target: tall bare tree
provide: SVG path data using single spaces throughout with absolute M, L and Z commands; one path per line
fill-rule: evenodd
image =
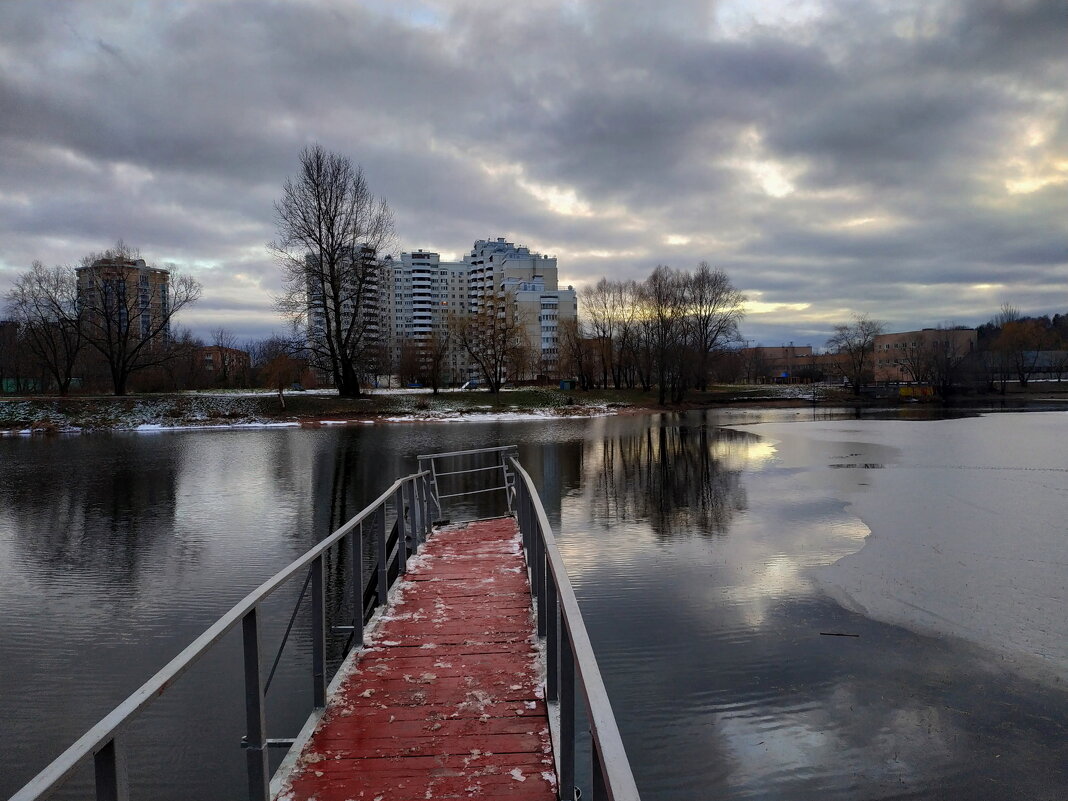
M 140 261 L 136 250 L 127 246 L 120 240 L 113 248 L 84 257 L 78 270 L 78 303 L 85 341 L 102 356 L 110 371 L 114 394 L 121 396 L 127 393 L 129 376 L 134 372 L 162 364 L 174 356 L 170 334 L 173 317 L 184 308 L 196 302 L 201 295 L 201 285 L 191 276 L 149 266 Z
M 579 300 L 582 318 L 585 320 L 596 350 L 602 387 L 607 387 L 610 373 L 614 366 L 615 345 L 617 338 L 616 324 L 617 310 L 614 303 L 618 283 L 603 277 L 595 284 L 581 289 Z
M 72 382 L 75 366 L 84 344 L 80 310 L 77 300 L 77 279 L 74 269 L 68 266 L 45 267 L 41 262 L 35 261 L 30 270 L 18 277 L 6 298 L 11 318 L 17 323 L 23 343 L 52 378 L 60 395 L 67 396 Z
M 341 397 L 359 397 L 361 380 L 372 371 L 379 344 L 378 296 L 384 273 L 378 256 L 392 245 L 394 226 L 392 213 L 387 203 L 373 195 L 360 167 L 353 164 L 349 158 L 314 145 L 301 151 L 298 176 L 285 180 L 282 197 L 275 205 L 278 239 L 267 246 L 280 265 L 285 290 L 277 300 L 278 309 L 296 325 L 307 330 L 307 349 L 313 366 L 332 377 Z
M 265 339 L 248 343 L 247 347 L 249 351 L 257 385 L 276 390 L 282 410 L 286 408 L 284 392 L 287 387 L 300 382 L 306 364 L 295 355 L 303 352 L 302 344 L 290 338 L 273 335 Z
M 658 401 L 662 406 L 667 400 L 669 391 L 671 399 L 677 402 L 685 392 L 684 349 L 686 341 L 685 306 L 686 297 L 684 276 L 667 266 L 659 264 L 643 285 L 643 297 L 649 324 L 650 348 L 655 361 L 658 387 Z
M 864 315 L 855 315 L 852 323 L 835 326 L 834 332 L 827 342 L 827 346 L 840 356 L 839 365 L 851 384 L 854 394 L 858 396 L 872 369 L 875 339 L 884 330 L 884 323 Z
M 946 399 L 959 384 L 968 359 L 973 353 L 973 347 L 952 334 L 959 328 L 951 326 L 940 326 L 935 329 L 938 333 L 930 348 L 930 381 L 941 398 Z
M 477 367 L 490 392 L 497 394 L 507 377 L 507 369 L 513 365 L 525 344 L 522 322 L 509 298 L 505 296 L 485 305 L 478 313 L 453 326 L 453 334 L 469 355 Z
M 716 354 L 738 339 L 738 325 L 744 315 L 745 295 L 735 288 L 723 270 L 711 268 L 707 262 L 702 261 L 693 275 L 686 279 L 686 310 L 689 327 L 690 345 L 694 353 L 694 371 L 695 383 L 702 391 L 707 389 L 708 377 L 711 360 Z
M 593 374 L 596 370 L 597 358 L 593 341 L 586 336 L 581 323 L 577 318 L 562 320 L 559 326 L 561 376 L 577 378 L 580 390 L 590 390 L 594 383 Z
M 614 350 L 614 381 L 617 388 L 624 386 L 634 388 L 637 377 L 637 373 L 635 361 L 639 327 L 638 315 L 640 307 L 640 287 L 634 279 L 616 283 L 612 297 L 612 308 L 616 318 L 616 327 L 617 339 Z

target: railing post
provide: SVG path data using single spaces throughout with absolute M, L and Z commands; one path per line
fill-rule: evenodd
M 539 637 L 545 637 L 547 632 L 548 602 L 548 562 L 544 542 L 539 550 L 539 557 L 537 619 L 537 633 Z
M 569 635 L 567 631 L 566 622 L 562 620 L 560 644 L 560 686 L 559 690 L 560 740 L 561 745 L 559 787 L 561 801 L 573 801 L 575 792 L 575 664 Z
M 416 480 L 412 479 L 405 486 L 407 499 L 407 503 L 410 515 L 410 534 L 413 553 L 418 549 L 421 525 L 420 518 L 420 510 L 416 500 L 417 496 L 416 487 Z
M 537 598 L 537 556 L 539 533 L 540 528 L 538 524 L 537 515 L 534 511 L 534 500 L 528 493 L 527 500 L 527 518 L 530 522 L 531 537 L 530 548 L 527 552 L 527 560 L 531 567 L 531 595 Z
M 319 709 L 326 706 L 326 648 L 325 615 L 324 562 L 321 554 L 312 563 L 311 603 L 312 623 L 311 627 L 312 645 L 313 706 Z
M 242 619 L 246 712 L 246 757 L 249 797 L 250 801 L 268 801 L 270 777 L 267 744 L 263 680 L 260 665 L 260 639 L 257 608 L 253 607 Z
M 426 476 L 422 476 L 419 480 L 417 486 L 422 517 L 423 528 L 422 533 L 422 539 L 424 543 L 430 534 L 432 524 L 429 507 L 427 484 L 427 480 Z
M 378 551 L 378 604 L 383 606 L 387 603 L 388 589 L 388 566 L 387 537 L 385 519 L 385 505 L 384 503 L 375 511 L 375 523 Z
M 524 550 L 524 556 L 529 559 L 528 536 L 528 528 L 525 499 L 525 486 L 521 485 L 517 485 L 517 494 L 515 512 L 522 539 L 522 546 Z
M 497 455 L 502 475 L 502 484 L 507 508 L 510 514 L 512 508 L 511 499 L 509 492 L 507 467 L 505 451 L 498 451 Z
M 398 487 L 395 496 L 395 501 L 397 520 L 398 542 L 397 546 L 398 550 L 398 557 L 399 573 L 402 575 L 406 573 L 407 567 L 407 544 L 404 496 L 403 487 Z
M 546 587 L 546 652 L 547 668 L 546 701 L 555 701 L 558 697 L 559 673 L 559 633 L 558 594 L 556 584 L 550 571 L 547 576 Z
M 350 534 L 349 539 L 351 558 L 351 579 L 350 596 L 354 614 L 354 643 L 358 649 L 364 647 L 364 608 L 363 604 L 364 590 L 363 565 L 363 522 Z
M 521 491 L 517 486 L 516 495 L 517 495 L 515 508 L 513 513 L 515 517 L 520 532 L 524 550 L 525 550 L 526 541 L 525 536 L 525 523 L 522 511 L 521 496 Z
M 442 510 L 437 483 L 435 460 L 432 456 L 429 461 L 431 497 L 436 508 L 436 517 L 439 521 L 442 517 Z
M 129 795 L 128 773 L 125 752 L 118 742 L 113 738 L 94 755 L 94 762 L 96 793 L 97 801 L 128 801 Z

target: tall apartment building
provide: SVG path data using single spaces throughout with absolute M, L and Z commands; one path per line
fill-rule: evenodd
M 439 253 L 421 249 L 403 253 L 397 258 L 387 257 L 383 260 L 382 285 L 373 300 L 381 310 L 380 333 L 383 344 L 388 343 L 394 373 L 400 364 L 404 349 L 409 346 L 425 347 L 452 325 L 462 324 L 484 309 L 487 303 L 509 303 L 524 326 L 526 337 L 535 352 L 529 372 L 555 376 L 558 371 L 560 321 L 576 318 L 577 300 L 574 288 L 558 289 L 557 259 L 537 254 L 499 238 L 495 240 L 478 240 L 461 262 L 442 261 Z M 454 337 L 445 358 L 442 380 L 446 383 L 458 383 L 478 376 L 462 346 Z
M 123 330 L 129 327 L 133 338 L 147 338 L 162 323 L 162 336 L 169 337 L 169 315 L 170 309 L 169 270 L 147 266 L 145 259 L 102 258 L 76 269 L 78 302 L 88 323 L 96 326 L 111 325 Z
M 469 266 L 469 312 L 475 315 L 485 308 L 486 303 L 508 300 L 525 328 L 528 340 L 536 353 L 536 372 L 554 376 L 558 373 L 559 357 L 559 323 L 577 317 L 577 297 L 573 288 L 559 289 L 557 258 L 530 252 L 528 247 L 518 246 L 501 237 L 494 240 L 477 240 L 463 261 Z
M 469 296 L 468 265 L 463 262 L 442 262 L 438 253 L 422 250 L 418 250 L 402 254 L 398 260 L 387 259 L 384 300 L 387 329 L 394 365 L 399 364 L 402 350 L 406 343 L 425 348 L 438 335 L 444 334 L 447 327 L 466 316 Z M 454 383 L 463 379 L 466 372 L 466 358 L 458 345 L 453 342 L 445 359 L 443 380 L 447 383 Z

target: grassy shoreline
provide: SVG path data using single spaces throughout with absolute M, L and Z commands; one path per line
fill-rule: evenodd
M 842 389 L 819 386 L 814 400 L 811 386 L 717 386 L 703 392 L 693 391 L 684 405 L 659 407 L 656 393 L 631 390 L 564 391 L 553 388 L 520 388 L 502 391 L 497 397 L 485 391 L 445 391 L 435 396 L 428 391 L 378 391 L 356 399 L 316 392 L 286 392 L 284 409 L 276 393 L 248 391 L 151 394 L 128 396 L 18 397 L 0 398 L 0 433 L 38 433 L 159 428 L 199 428 L 278 425 L 306 426 L 470 419 L 566 417 L 723 407 L 856 406 L 886 406 L 887 400 L 857 398 Z M 1068 381 L 1063 387 L 1046 387 L 1004 396 L 967 396 L 951 405 L 958 407 L 1004 405 L 1026 407 L 1036 403 L 1068 403 Z

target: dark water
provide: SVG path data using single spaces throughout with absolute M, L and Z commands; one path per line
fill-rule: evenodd
M 403 425 L 324 429 L 94 435 L 0 440 L 0 771 L 0 796 L 12 793 L 242 596 L 376 496 L 398 473 L 411 471 L 413 454 L 518 442 L 522 461 L 538 483 L 573 578 L 644 799 L 1068 798 L 1068 695 L 1054 682 L 1039 683 L 1007 668 L 1001 656 L 960 640 L 922 635 L 845 610 L 809 574 L 861 549 L 867 530 L 834 492 L 814 491 L 807 471 L 787 465 L 755 429 L 725 429 L 713 415 L 694 414 L 530 423 Z M 134 798 L 231 799 L 244 794 L 239 641 L 233 636 L 185 677 L 129 732 Z M 311 692 L 303 615 L 269 697 L 270 737 L 292 736 L 306 715 Z M 270 602 L 263 640 L 277 644 L 296 589 Z M 84 795 L 85 776 L 64 797 Z M 455 509 L 456 518 L 484 510 Z

